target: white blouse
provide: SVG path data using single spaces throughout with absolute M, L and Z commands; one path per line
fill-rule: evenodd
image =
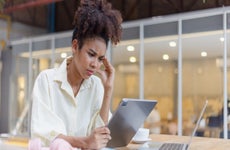
M 85 136 L 89 135 L 94 128 L 105 125 L 99 114 L 100 108 L 102 104 L 104 89 L 100 79 L 96 76 L 92 76 L 88 79 L 84 80 L 76 97 L 75 98 L 71 87 L 67 80 L 66 59 L 59 68 L 49 69 L 41 72 L 38 76 L 34 84 L 33 92 L 32 97 L 32 104 L 31 127 L 31 138 L 41 138 L 43 146 L 49 146 L 51 141 L 60 134 L 71 136 Z

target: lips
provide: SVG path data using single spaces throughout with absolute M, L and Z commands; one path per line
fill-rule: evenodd
M 90 70 L 87 70 L 87 75 L 90 76 L 94 74 L 94 71 Z

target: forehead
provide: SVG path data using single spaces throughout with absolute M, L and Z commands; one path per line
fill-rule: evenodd
M 105 41 L 101 38 L 89 38 L 85 40 L 84 39 L 83 47 L 87 47 L 89 49 L 93 50 L 97 52 L 101 51 L 102 53 L 104 52 L 105 54 L 106 49 L 107 49 Z

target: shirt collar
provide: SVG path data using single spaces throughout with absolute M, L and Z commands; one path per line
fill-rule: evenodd
M 54 81 L 60 82 L 62 84 L 61 88 L 62 87 L 70 86 L 67 80 L 67 69 L 66 62 L 69 57 L 65 59 L 64 60 L 60 66 L 61 67 L 57 68 L 57 72 L 54 77 Z M 91 84 L 92 86 L 92 81 L 90 77 L 89 79 L 85 79 L 82 84 L 80 88 L 80 90 L 87 89 L 85 88 L 90 88 Z

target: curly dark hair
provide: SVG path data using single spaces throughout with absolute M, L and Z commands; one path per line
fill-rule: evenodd
M 121 36 L 122 29 L 121 27 L 122 19 L 121 14 L 118 10 L 112 9 L 112 7 L 111 3 L 110 3 L 105 0 L 81 0 L 81 2 L 80 6 L 75 13 L 74 21 L 73 23 L 75 27 L 72 38 L 72 40 L 77 39 L 79 43 L 79 46 L 80 50 L 83 45 L 84 40 L 88 38 L 93 38 L 100 37 L 104 39 L 107 45 L 108 41 L 111 40 L 111 43 L 116 45 L 120 40 Z

